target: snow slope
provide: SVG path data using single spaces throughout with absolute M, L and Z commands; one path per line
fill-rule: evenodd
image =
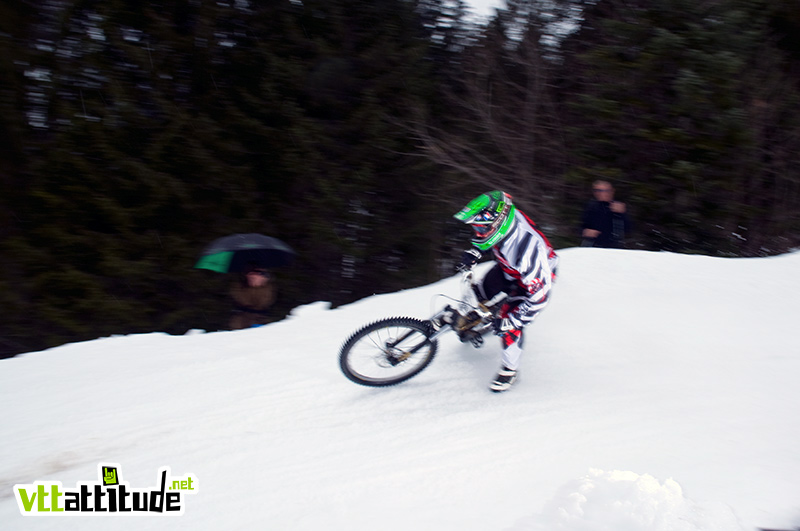
M 473 13 L 482 17 L 489 17 L 494 15 L 497 8 L 505 8 L 506 6 L 505 1 L 497 0 L 467 0 L 466 3 Z
M 800 336 L 796 323 L 800 314 L 800 253 L 761 259 L 729 259 L 631 251 L 562 249 L 561 265 L 552 303 L 529 329 L 519 382 L 511 391 L 495 396 L 485 387 L 497 368 L 500 347 L 493 338 L 480 351 L 459 343 L 452 334 L 442 338 L 436 360 L 418 377 L 391 389 L 371 389 L 352 384 L 339 373 L 337 353 L 346 336 L 366 322 L 392 314 L 425 317 L 443 302 L 436 294 L 458 294 L 457 277 L 419 288 L 370 298 L 332 310 L 323 302 L 297 308 L 287 320 L 257 329 L 172 336 L 158 333 L 98 339 L 0 361 L 0 441 L 0 529 L 123 529 L 420 530 L 737 531 L 759 527 L 792 528 L 800 525 Z M 136 488 L 157 485 L 157 469 L 169 465 L 173 475 L 193 474 L 200 485 L 181 515 L 21 516 L 12 486 L 48 480 L 73 488 L 80 481 L 97 481 L 97 463 L 119 463 L 124 480 Z

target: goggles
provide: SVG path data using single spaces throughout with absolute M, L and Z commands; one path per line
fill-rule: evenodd
M 474 230 L 479 235 L 485 235 L 489 233 L 493 230 L 495 221 L 497 220 L 498 216 L 497 212 L 485 211 L 477 215 L 470 223 Z

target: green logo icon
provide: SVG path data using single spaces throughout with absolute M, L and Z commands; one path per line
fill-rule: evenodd
M 105 467 L 105 466 L 101 468 L 103 473 L 101 478 L 103 485 L 107 486 L 118 485 L 119 483 L 117 471 L 117 467 Z
M 134 488 L 122 476 L 121 465 L 114 463 L 101 463 L 97 465 L 95 480 L 80 482 L 74 487 L 64 487 L 60 481 L 36 481 L 31 484 L 14 484 L 14 494 L 22 516 L 60 515 L 85 513 L 94 514 L 103 513 L 123 515 L 130 514 L 140 514 L 146 512 L 180 516 L 184 513 L 186 496 L 196 494 L 200 488 L 196 475 L 172 476 L 170 467 L 165 466 L 158 469 L 158 483 L 152 488 Z

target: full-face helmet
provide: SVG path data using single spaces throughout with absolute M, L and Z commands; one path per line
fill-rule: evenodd
M 510 195 L 501 191 L 492 191 L 483 194 L 472 200 L 453 217 L 472 226 L 476 236 L 472 241 L 475 246 L 482 251 L 486 251 L 499 242 L 508 234 L 514 223 L 515 208 Z

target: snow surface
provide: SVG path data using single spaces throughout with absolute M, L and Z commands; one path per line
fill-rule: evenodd
M 498 8 L 505 8 L 507 3 L 503 0 L 468 0 L 465 2 L 475 15 L 487 18 L 493 16 Z
M 728 259 L 633 251 L 563 249 L 553 301 L 529 329 L 519 382 L 505 394 L 491 394 L 486 387 L 497 368 L 500 344 L 492 338 L 480 351 L 459 343 L 453 334 L 444 336 L 433 364 L 412 380 L 393 388 L 375 389 L 353 385 L 339 372 L 337 351 L 350 332 L 377 318 L 396 315 L 424 317 L 445 301 L 436 294 L 458 295 L 458 277 L 415 289 L 373 297 L 333 310 L 324 301 L 297 308 L 288 319 L 257 329 L 175 336 L 158 333 L 97 339 L 0 361 L 0 441 L 0 527 L 4 530 L 124 529 L 404 530 L 749 531 L 757 527 L 794 528 L 800 525 L 800 334 L 798 330 L 800 253 L 757 259 Z M 119 462 L 124 480 L 137 489 L 156 485 L 158 467 L 170 466 L 174 476 L 192 473 L 201 485 L 181 516 L 143 515 L 22 517 L 11 487 L 36 481 L 61 481 L 64 487 L 97 480 L 97 464 Z

